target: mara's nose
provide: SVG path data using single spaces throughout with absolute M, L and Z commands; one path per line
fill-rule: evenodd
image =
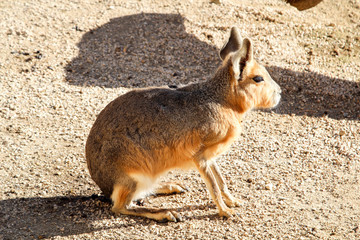
M 282 91 L 281 88 L 277 83 L 276 86 L 277 84 L 277 88 L 279 95 Z
M 273 80 L 274 81 L 272 81 L 276 92 L 278 92 L 280 94 L 282 91 L 279 85 Z

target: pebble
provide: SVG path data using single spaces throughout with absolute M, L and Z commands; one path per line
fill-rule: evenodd
M 274 185 L 272 183 L 268 183 L 265 185 L 265 189 L 268 190 L 273 191 L 274 189 Z

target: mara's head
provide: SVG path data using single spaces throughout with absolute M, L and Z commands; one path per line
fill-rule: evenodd
M 223 65 L 229 73 L 231 85 L 231 93 L 228 100 L 242 111 L 249 110 L 253 108 L 273 108 L 279 103 L 281 96 L 280 97 L 281 90 L 279 86 L 271 77 L 265 68 L 254 59 L 253 54 L 253 45 L 250 39 L 246 38 L 243 41 L 237 28 L 233 27 L 231 30 L 230 36 L 227 42 L 220 51 L 220 56 L 223 61 Z

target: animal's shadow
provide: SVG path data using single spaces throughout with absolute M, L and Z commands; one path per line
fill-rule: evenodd
M 66 66 L 67 72 L 67 81 L 71 84 L 83 86 L 124 87 L 140 87 L 184 84 L 195 81 L 200 81 L 207 78 L 213 73 L 220 63 L 216 47 L 202 41 L 193 35 L 186 32 L 184 23 L 185 19 L 181 15 L 175 14 L 154 14 L 144 13 L 116 18 L 105 24 L 84 34 L 78 45 L 80 53 Z M 282 104 L 275 112 L 285 114 L 306 115 L 314 117 L 328 116 L 335 119 L 359 119 L 360 111 L 360 84 L 339 78 L 334 78 L 313 72 L 297 72 L 275 66 L 271 66 L 267 68 L 275 80 L 279 83 L 283 90 Z
M 143 87 L 156 85 L 177 84 L 185 84 L 189 82 L 203 80 L 208 76 L 203 73 L 211 74 L 217 66 L 217 51 L 215 47 L 201 41 L 194 36 L 185 32 L 184 19 L 180 14 L 153 14 L 145 13 L 116 18 L 100 27 L 85 33 L 82 39 L 78 44 L 79 54 L 66 68 L 67 72 L 67 81 L 72 84 L 84 86 L 92 85 L 108 87 Z
M 98 229 L 91 226 L 91 220 L 98 219 L 96 216 L 102 211 L 106 210 L 105 206 L 109 205 L 104 199 L 94 196 L 90 197 L 81 196 L 69 197 L 63 197 L 41 198 L 37 197 L 31 198 L 25 198 L 9 199 L 0 201 L 0 223 L 1 227 L 0 235 L 5 239 L 12 239 L 15 232 L 18 237 L 22 239 L 28 239 L 32 238 L 37 239 L 46 238 L 56 236 L 64 236 L 95 231 Z M 99 209 L 99 205 L 104 206 L 103 210 Z
M 111 201 L 103 196 L 93 195 L 91 196 L 74 196 L 66 197 L 64 196 L 45 198 L 36 197 L 32 198 L 25 198 L 9 199 L 0 201 L 0 238 L 6 240 L 14 239 L 14 232 L 19 239 L 38 239 L 49 238 L 57 236 L 66 236 L 75 235 L 110 229 L 116 229 L 122 231 L 131 226 L 156 224 L 168 224 L 166 223 L 159 223 L 144 218 L 128 216 L 116 216 L 111 211 Z M 168 209 L 164 209 L 178 212 L 182 215 L 187 212 L 195 209 L 204 210 L 210 207 L 215 209 L 214 205 L 209 206 L 203 205 L 191 205 L 180 208 Z M 114 218 L 116 220 L 111 220 L 109 224 L 98 226 L 93 222 L 109 219 Z M 200 216 L 195 216 L 195 219 L 215 218 L 215 214 L 207 214 Z M 136 221 L 128 221 L 133 218 Z
M 343 119 L 356 120 L 360 119 L 360 84 L 358 83 L 338 78 L 333 78 L 313 72 L 297 72 L 287 69 L 280 68 L 275 66 L 272 66 L 267 68 L 271 75 L 280 85 L 283 91 L 281 104 L 279 108 L 275 110 L 276 113 L 285 114 L 306 115 L 312 117 L 320 117 L 327 116 L 334 119 Z

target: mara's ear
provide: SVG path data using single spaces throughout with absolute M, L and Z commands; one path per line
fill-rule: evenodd
M 235 54 L 233 55 L 231 59 L 235 76 L 236 79 L 240 79 L 241 77 L 242 72 L 248 62 L 253 60 L 253 49 L 251 40 L 247 38 L 245 38 L 242 43 L 241 49 Z
M 242 44 L 241 53 L 241 58 L 243 59 L 242 61 L 246 62 L 254 60 L 253 59 L 253 48 L 251 40 L 247 38 L 245 38 Z
M 239 30 L 237 27 L 232 27 L 230 34 L 230 36 L 228 40 L 224 45 L 220 51 L 220 57 L 223 61 L 229 54 L 229 53 L 238 51 L 241 47 L 242 39 L 240 35 Z

